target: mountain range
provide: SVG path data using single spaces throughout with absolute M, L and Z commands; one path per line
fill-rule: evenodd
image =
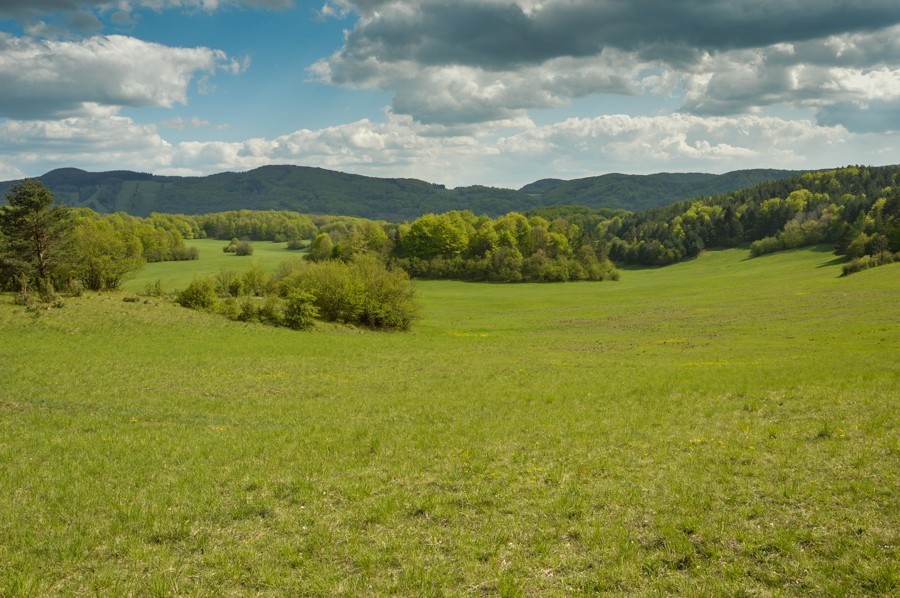
M 86 207 L 101 213 L 122 212 L 144 217 L 152 212 L 198 214 L 244 209 L 255 210 L 288 210 L 311 214 L 333 214 L 399 222 L 413 219 L 426 213 L 468 209 L 475 213 L 494 216 L 546 206 L 571 205 L 636 211 L 697 197 L 721 194 L 796 175 L 798 171 L 767 169 L 741 170 L 718 175 L 701 173 L 663 173 L 648 175 L 610 174 L 573 180 L 543 179 L 517 189 L 471 186 L 451 189 L 416 179 L 370 177 L 311 167 L 279 165 L 262 167 L 246 172 L 226 172 L 203 177 L 174 177 L 127 171 L 89 172 L 74 168 L 57 169 L 37 178 L 50 188 L 58 201 L 73 207 Z M 10 186 L 18 181 L 0 182 L 0 197 L 4 197 Z

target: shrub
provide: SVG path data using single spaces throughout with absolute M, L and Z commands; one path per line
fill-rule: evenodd
M 205 310 L 212 309 L 216 304 L 216 294 L 214 280 L 208 277 L 203 277 L 195 276 L 190 285 L 176 295 L 176 302 L 183 307 L 194 309 Z
M 250 294 L 258 296 L 264 296 L 270 290 L 270 278 L 268 273 L 258 265 L 254 264 L 241 275 L 242 292 L 246 294 Z
M 240 241 L 235 247 L 235 251 L 234 251 L 237 256 L 249 256 L 253 255 L 254 249 L 249 241 Z
M 900 260 L 900 252 L 895 254 L 888 251 L 884 251 L 873 255 L 866 255 L 854 259 L 843 265 L 841 276 L 845 276 L 871 268 L 895 262 Z
M 216 293 L 221 297 L 237 297 L 243 294 L 244 288 L 242 275 L 232 270 L 222 269 L 215 277 L 215 285 Z
M 770 236 L 758 240 L 751 243 L 750 250 L 751 257 L 758 257 L 758 256 L 783 250 L 785 248 L 782 242 L 778 237 Z
M 314 303 L 315 297 L 308 293 L 298 289 L 289 292 L 286 298 L 284 309 L 284 324 L 288 327 L 295 330 L 304 330 L 313 327 L 318 316 L 319 312 Z
M 257 308 L 257 318 L 260 322 L 276 326 L 284 325 L 283 310 L 281 301 L 277 296 L 271 295 L 264 298 L 260 305 Z
M 350 276 L 359 281 L 362 291 L 361 297 L 362 301 L 357 318 L 358 322 L 371 327 L 404 330 L 408 329 L 413 321 L 418 316 L 419 308 L 415 291 L 408 274 L 401 270 L 389 270 L 380 262 L 372 256 L 360 255 L 350 264 Z
M 311 243 L 309 240 L 299 239 L 290 239 L 287 244 L 287 250 L 301 250 L 309 248 Z
M 374 257 L 363 254 L 357 256 L 349 263 L 338 261 L 312 262 L 301 268 L 283 268 L 287 273 L 279 282 L 279 293 L 287 299 L 296 297 L 296 308 L 300 308 L 304 300 L 294 293 L 301 293 L 313 299 L 305 299 L 318 310 L 318 314 L 325 320 L 364 325 L 376 328 L 407 329 L 418 314 L 418 305 L 412 282 L 403 270 L 390 270 Z
M 172 261 L 190 261 L 199 259 L 199 250 L 195 247 L 173 247 L 171 251 L 171 257 Z
M 143 291 L 142 295 L 149 297 L 162 297 L 164 294 L 161 279 L 157 279 L 155 282 L 146 284 Z

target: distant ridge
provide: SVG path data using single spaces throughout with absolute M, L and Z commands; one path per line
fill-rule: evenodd
M 468 209 L 478 214 L 497 215 L 551 205 L 581 205 L 593 208 L 616 208 L 634 211 L 699 197 L 724 193 L 795 175 L 800 171 L 765 169 L 735 171 L 720 175 L 700 173 L 664 173 L 649 175 L 611 174 L 574 180 L 544 179 L 525 186 L 518 190 L 477 186 L 452 189 L 415 179 L 370 177 L 311 167 L 274 165 L 239 173 L 227 172 L 201 177 L 163 176 L 127 171 L 89 172 L 75 168 L 61 168 L 37 177 L 52 190 L 57 200 L 74 207 L 86 207 L 102 213 L 119 211 L 144 217 L 152 212 L 198 214 L 240 209 L 261 210 L 288 210 L 314 214 L 336 214 L 399 222 L 413 219 L 426 213 Z M 1 198 L 15 181 L 0 182 Z

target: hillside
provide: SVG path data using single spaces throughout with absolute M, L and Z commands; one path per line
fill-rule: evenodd
M 73 168 L 58 169 L 39 177 L 51 189 L 58 200 L 73 207 L 87 207 L 101 213 L 122 212 L 144 217 L 152 212 L 198 214 L 240 209 L 263 210 L 288 210 L 313 214 L 338 214 L 398 222 L 413 219 L 425 213 L 464 209 L 493 216 L 545 206 L 564 204 L 578 204 L 594 208 L 616 208 L 636 210 L 665 205 L 699 196 L 730 192 L 766 181 L 784 178 L 797 173 L 783 170 L 744 170 L 718 175 L 697 173 L 640 175 L 613 174 L 570 181 L 547 179 L 527 185 L 519 190 L 474 186 L 453 189 L 419 180 L 366 177 L 318 168 L 282 165 L 263 167 L 243 173 L 228 172 L 202 177 L 172 177 L 125 171 L 93 173 Z M 13 181 L 0 183 L 0 195 L 4 196 Z
M 617 283 L 518 286 L 422 281 L 423 319 L 409 335 L 326 326 L 306 334 L 184 309 L 158 298 L 106 292 L 65 299 L 65 306 L 30 317 L 7 296 L 0 297 L 2 458 L 0 462 L 0 595 L 422 595 L 581 595 L 896 595 L 898 530 L 897 383 L 900 265 L 843 278 L 827 247 L 749 258 L 746 250 L 711 251 L 670 268 L 628 270 Z M 169 262 L 149 265 L 147 276 L 170 289 Z M 233 257 L 234 268 L 250 268 L 253 262 Z
M 542 189 L 542 205 L 554 205 L 575 204 L 598 208 L 602 207 L 634 211 L 663 206 L 679 201 L 731 192 L 754 186 L 762 182 L 784 179 L 797 175 L 797 171 L 766 169 L 732 171 L 721 175 L 701 173 L 663 173 L 644 175 L 611 174 L 563 182 L 551 181 L 539 181 L 532 184 L 532 188 Z

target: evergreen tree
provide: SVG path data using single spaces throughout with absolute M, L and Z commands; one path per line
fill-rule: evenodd
M 65 259 L 71 224 L 68 208 L 55 203 L 51 191 L 38 180 L 26 179 L 21 183 L 13 185 L 7 195 L 8 205 L 0 209 L 0 236 L 5 237 L 5 242 L 0 245 L 0 272 L 29 284 L 45 285 L 51 282 L 55 270 Z M 3 280 L 0 284 L 7 285 L 8 281 Z

